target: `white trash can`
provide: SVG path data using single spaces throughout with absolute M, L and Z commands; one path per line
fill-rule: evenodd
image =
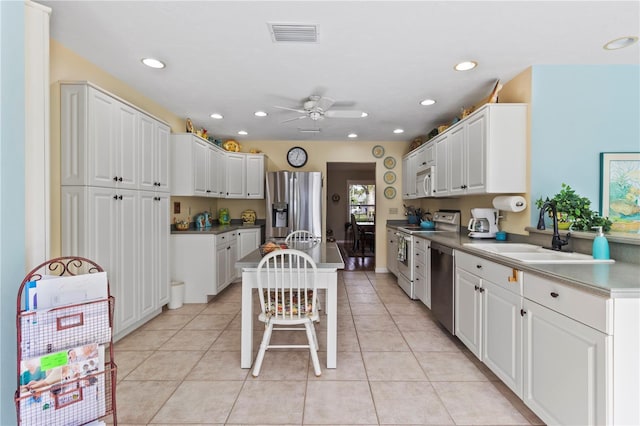
M 184 287 L 184 282 L 180 281 L 172 281 L 171 284 L 170 300 L 168 304 L 168 309 L 177 309 L 182 307 L 184 299 L 185 288 Z

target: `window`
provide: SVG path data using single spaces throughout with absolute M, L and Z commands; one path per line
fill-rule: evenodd
M 355 215 L 357 221 L 375 221 L 375 184 L 368 182 L 364 182 L 348 181 L 349 207 L 348 217 L 351 217 L 351 213 Z

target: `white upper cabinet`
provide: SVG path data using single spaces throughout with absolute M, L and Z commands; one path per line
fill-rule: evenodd
M 224 156 L 224 152 L 207 141 L 191 133 L 173 134 L 171 138 L 171 194 L 178 196 L 220 197 L 222 183 L 218 178 L 218 158 Z
M 168 191 L 169 186 L 168 147 L 169 127 L 119 99 L 89 84 L 83 83 L 64 83 L 60 85 L 61 99 L 61 185 L 82 185 L 126 189 L 152 189 Z
M 264 198 L 265 173 L 264 166 L 264 154 L 247 154 L 246 159 L 246 198 L 256 199 L 260 199 Z
M 172 154 L 171 161 L 171 194 L 178 196 L 192 196 L 245 199 L 252 198 L 264 199 L 264 155 L 229 152 L 224 151 L 208 141 L 190 133 L 172 135 L 171 150 Z
M 226 194 L 226 198 L 246 198 L 246 158 L 244 154 L 238 153 L 227 153 L 226 156 L 227 171 Z
M 140 114 L 138 128 L 140 144 L 140 189 L 169 192 L 169 144 L 170 128 L 166 125 L 146 115 Z
M 416 164 L 418 157 L 417 152 L 413 152 L 402 158 L 404 159 L 402 160 L 403 170 L 403 199 L 412 199 L 416 198 L 417 191 L 416 182 Z
M 415 153 L 418 157 L 413 169 L 403 169 L 403 182 L 409 185 L 414 179 L 410 176 L 419 172 L 421 168 L 436 165 L 436 184 L 434 196 L 439 197 L 455 197 L 472 194 L 509 193 L 519 193 L 526 192 L 526 176 L 527 108 L 526 104 L 485 104 L 472 114 L 454 125 L 441 134 L 404 157 L 408 158 Z M 410 191 L 403 188 L 403 198 L 409 198 Z

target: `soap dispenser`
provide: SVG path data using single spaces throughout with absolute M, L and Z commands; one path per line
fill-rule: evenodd
M 610 255 L 609 244 L 602 230 L 602 226 L 596 226 L 591 229 L 596 229 L 597 234 L 593 241 L 593 245 L 592 254 L 594 259 L 609 259 Z

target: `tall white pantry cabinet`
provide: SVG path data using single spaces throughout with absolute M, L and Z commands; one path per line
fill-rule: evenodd
M 89 258 L 102 266 L 107 272 L 115 302 L 114 323 L 114 339 L 118 340 L 160 312 L 169 299 L 169 202 L 170 198 L 169 161 L 169 145 L 170 129 L 168 125 L 130 104 L 89 83 L 60 83 L 61 112 L 62 254 Z

